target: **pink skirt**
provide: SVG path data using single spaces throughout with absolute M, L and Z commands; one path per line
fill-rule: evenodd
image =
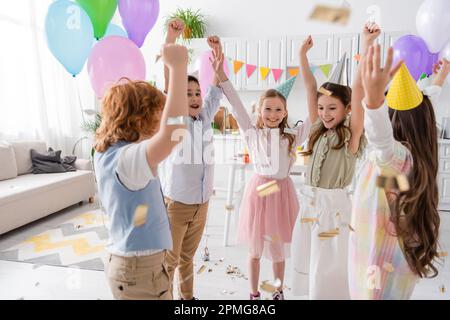
M 290 177 L 285 178 L 277 181 L 280 191 L 264 197 L 259 197 L 256 188 L 261 185 L 275 180 L 255 174 L 249 181 L 247 185 L 240 209 L 240 216 L 237 237 L 238 243 L 249 245 L 250 255 L 255 258 L 259 258 L 263 255 L 274 262 L 281 262 L 289 257 L 290 247 L 294 225 L 299 212 L 299 203 L 293 183 Z

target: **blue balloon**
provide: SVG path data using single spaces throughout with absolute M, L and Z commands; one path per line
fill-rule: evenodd
M 49 6 L 45 22 L 45 29 L 48 47 L 52 53 L 68 72 L 74 76 L 80 73 L 91 51 L 94 40 L 94 33 L 92 24 L 88 15 L 79 5 L 73 2 L 65 0 L 57 0 Z
M 120 36 L 126 38 L 128 38 L 127 32 L 124 30 L 119 26 L 115 24 L 110 23 L 108 26 L 108 27 L 104 36 L 104 37 L 111 36 Z

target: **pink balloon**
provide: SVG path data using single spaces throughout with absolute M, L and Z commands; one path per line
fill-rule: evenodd
M 146 66 L 144 57 L 134 42 L 126 38 L 118 36 L 110 36 L 99 41 L 93 48 L 87 64 L 91 84 L 98 98 L 102 98 L 106 90 L 113 85 L 117 83 L 120 78 L 126 77 L 132 80 L 145 80 L 146 72 Z
M 205 51 L 200 55 L 199 59 L 200 63 L 199 70 L 199 79 L 202 95 L 203 96 L 205 95 L 209 86 L 212 85 L 214 77 L 214 72 L 213 68 L 211 64 L 210 58 L 213 59 L 212 51 Z M 225 58 L 224 63 L 224 71 L 229 78 L 229 70 L 227 61 Z

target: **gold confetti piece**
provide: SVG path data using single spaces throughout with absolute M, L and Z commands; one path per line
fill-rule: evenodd
M 313 20 L 317 20 L 323 22 L 336 23 L 344 25 L 347 24 L 351 14 L 350 8 L 344 6 L 340 7 L 336 7 L 325 5 L 317 5 L 314 9 L 309 18 Z
M 301 223 L 314 223 L 318 221 L 318 219 L 316 218 L 302 218 L 301 221 Z
M 234 210 L 234 205 L 226 205 L 225 208 L 227 211 L 231 211 Z
M 135 209 L 134 220 L 134 226 L 137 227 L 141 226 L 145 224 L 147 220 L 148 210 L 148 206 L 146 205 L 140 205 Z
M 329 90 L 326 89 L 322 87 L 320 87 L 318 91 L 318 92 L 323 94 L 327 96 L 332 96 L 333 93 Z
M 210 267 L 208 270 L 208 272 L 212 272 L 213 271 Z
M 388 272 L 390 273 L 394 272 L 395 269 L 394 268 L 392 264 L 387 262 L 385 262 L 383 266 L 383 269 Z
M 441 285 L 439 288 L 441 293 L 445 293 L 446 291 L 446 289 L 444 285 Z
M 447 257 L 448 256 L 448 252 L 438 252 L 438 257 Z
M 271 283 L 267 280 L 264 280 L 260 285 L 260 289 L 266 292 L 271 293 L 272 293 L 278 289 L 278 287 Z
M 76 225 L 76 229 L 79 229 L 83 226 L 80 225 Z
M 223 262 L 225 258 L 223 257 L 218 260 L 221 262 Z
M 355 232 L 354 228 L 353 228 L 349 223 L 348 226 L 350 230 L 350 231 Z
M 206 267 L 207 266 L 203 265 L 198 269 L 197 274 L 201 274 L 206 268 Z
M 276 180 L 274 180 L 264 184 L 257 187 L 258 196 L 263 197 L 267 196 L 273 193 L 281 191 L 280 190 Z
M 40 284 L 41 283 L 37 282 L 35 283 L 35 287 L 39 286 Z
M 407 176 L 402 174 L 403 175 L 399 175 L 396 177 L 397 181 L 398 188 L 400 192 L 405 192 L 409 190 L 410 188 L 409 182 Z
M 319 233 L 318 236 L 320 240 L 326 240 L 337 236 L 338 234 L 339 236 L 339 229 L 332 229 L 332 230 L 325 232 Z
M 269 235 L 265 235 L 264 238 L 266 241 L 271 242 L 277 242 L 279 241 L 279 237 L 278 235 L 274 235 L 270 236 Z

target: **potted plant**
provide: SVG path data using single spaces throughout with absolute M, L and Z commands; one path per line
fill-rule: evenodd
M 185 25 L 185 29 L 182 35 L 183 40 L 188 41 L 194 38 L 202 38 L 205 36 L 206 28 L 206 19 L 204 15 L 200 13 L 200 9 L 196 10 L 190 9 L 191 8 L 185 9 L 178 8 L 175 12 L 171 14 L 166 17 L 166 25 L 170 20 L 174 18 L 178 18 L 183 21 Z

